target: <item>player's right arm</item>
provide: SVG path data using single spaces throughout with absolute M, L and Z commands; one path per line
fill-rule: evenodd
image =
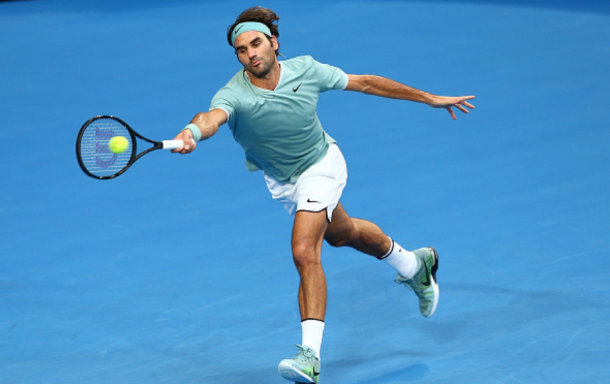
M 220 126 L 226 123 L 228 119 L 227 113 L 221 109 L 214 109 L 208 112 L 200 112 L 191 120 L 190 124 L 193 124 L 197 126 L 201 132 L 201 140 L 205 140 L 216 134 Z M 192 152 L 196 149 L 197 144 L 193 138 L 193 135 L 190 129 L 185 129 L 176 136 L 174 140 L 183 140 L 184 144 L 183 146 L 171 151 L 174 153 L 187 154 Z

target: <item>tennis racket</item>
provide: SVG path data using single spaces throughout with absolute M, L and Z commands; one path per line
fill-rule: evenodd
M 85 122 L 78 134 L 76 144 L 76 152 L 78 161 L 81 168 L 88 176 L 102 180 L 112 179 L 121 175 L 143 156 L 158 149 L 175 149 L 184 145 L 182 140 L 153 141 L 139 134 L 123 121 L 117 117 L 106 115 L 99 115 Z M 116 136 L 124 136 L 129 142 L 128 148 L 124 152 L 117 154 L 110 151 L 109 140 Z M 137 154 L 137 138 L 154 145 Z

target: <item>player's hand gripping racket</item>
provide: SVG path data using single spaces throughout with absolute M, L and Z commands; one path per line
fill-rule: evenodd
M 159 149 L 175 149 L 184 145 L 182 140 L 153 141 L 139 134 L 117 117 L 105 115 L 101 115 L 88 120 L 81 128 L 76 141 L 76 151 L 79 164 L 82 169 L 87 175 L 100 180 L 112 179 L 122 174 L 139 159 L 146 154 Z M 111 151 L 109 144 L 110 140 L 117 136 L 121 136 L 127 139 L 128 145 L 124 151 Z M 153 146 L 137 154 L 137 138 L 152 144 Z

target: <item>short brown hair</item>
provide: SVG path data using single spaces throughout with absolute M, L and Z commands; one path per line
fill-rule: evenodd
M 277 24 L 275 23 L 280 19 L 278 15 L 270 9 L 259 6 L 255 6 L 245 10 L 238 16 L 233 24 L 228 28 L 227 35 L 228 42 L 232 47 L 231 40 L 231 34 L 237 25 L 243 22 L 253 21 L 265 24 L 270 30 L 271 34 L 277 38 L 280 36 Z M 279 54 L 278 50 L 275 54 Z

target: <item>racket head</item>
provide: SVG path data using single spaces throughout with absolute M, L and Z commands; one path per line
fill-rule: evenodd
M 76 146 L 76 150 L 78 162 L 81 168 L 88 176 L 101 180 L 112 179 L 120 175 L 124 172 L 135 162 L 137 151 L 136 133 L 125 122 L 118 118 L 110 115 L 99 115 L 85 122 L 81 128 L 77 137 Z M 108 145 L 111 138 L 117 136 L 124 136 L 129 142 L 128 148 L 124 152 L 117 154 L 111 152 Z

